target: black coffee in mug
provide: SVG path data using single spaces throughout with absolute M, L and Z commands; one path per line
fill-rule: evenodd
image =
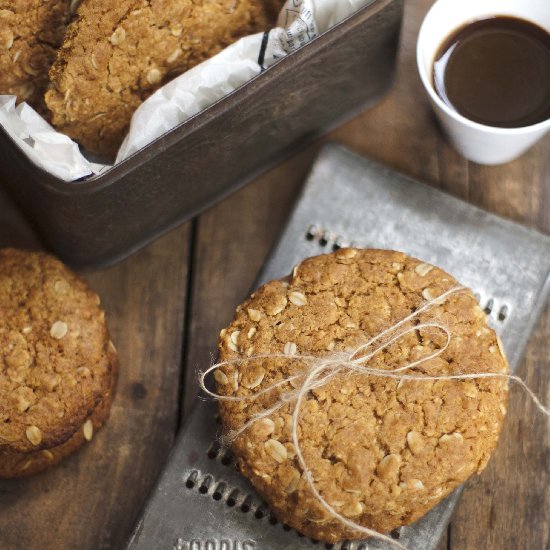
M 489 126 L 508 128 L 528 126 L 550 119 L 550 34 L 536 24 L 515 17 L 497 16 L 468 23 L 457 30 L 445 40 L 436 55 L 433 68 L 433 82 L 436 92 L 447 105 L 468 119 Z

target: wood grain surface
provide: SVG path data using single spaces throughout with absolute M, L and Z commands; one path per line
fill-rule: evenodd
M 0 550 L 92 550 L 121 548 L 167 456 L 179 426 L 192 405 L 196 393 L 195 372 L 209 363 L 220 330 L 230 319 L 237 304 L 247 295 L 265 258 L 275 242 L 318 149 L 319 141 L 263 176 L 242 191 L 113 268 L 84 275 L 102 297 L 112 334 L 120 353 L 121 365 L 118 393 L 108 425 L 87 448 L 52 471 L 29 480 L 0 482 Z M 415 44 L 419 25 L 432 0 L 407 0 L 396 82 L 392 90 L 379 105 L 344 125 L 325 138 L 340 141 L 351 148 L 482 207 L 550 233 L 550 135 L 517 161 L 500 167 L 483 167 L 467 162 L 449 147 L 438 129 L 416 73 Z M 507 421 L 498 450 L 483 475 L 470 480 L 439 550 L 544 550 L 550 548 L 550 436 L 548 424 L 518 390 L 513 388 Z M 529 345 L 526 360 L 519 373 L 548 402 L 550 375 L 550 314 L 546 310 Z M 36 247 L 35 239 L 7 200 L 0 196 L 0 245 Z

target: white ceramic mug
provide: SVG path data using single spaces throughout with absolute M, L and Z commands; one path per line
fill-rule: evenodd
M 467 159 L 482 164 L 493 165 L 511 161 L 522 154 L 545 134 L 550 128 L 550 119 L 529 126 L 516 128 L 505 128 L 493 127 L 474 122 L 457 113 L 440 98 L 433 87 L 432 73 L 435 57 L 440 47 L 451 33 L 469 22 L 496 15 L 512 16 L 530 21 L 550 32 L 550 0 L 437 0 L 426 16 L 421 27 L 417 44 L 417 63 L 421 79 L 427 91 L 436 115 L 454 147 Z

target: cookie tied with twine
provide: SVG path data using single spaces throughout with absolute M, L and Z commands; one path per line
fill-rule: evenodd
M 304 261 L 288 280 L 269 282 L 239 308 L 231 325 L 221 333 L 220 362 L 201 375 L 202 389 L 219 400 L 222 422 L 244 475 L 248 477 L 282 522 L 313 538 L 328 541 L 375 537 L 400 546 L 397 541 L 381 534 L 418 519 L 471 475 L 483 469 L 495 447 L 506 410 L 509 379 L 520 380 L 510 375 L 497 335 L 487 326 L 487 318 L 471 292 L 442 270 L 395 251 L 346 249 Z M 208 391 L 203 381 L 210 372 L 215 376 L 218 393 Z

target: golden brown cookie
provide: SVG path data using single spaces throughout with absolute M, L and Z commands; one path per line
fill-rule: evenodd
M 110 410 L 116 388 L 117 370 L 118 365 L 116 353 L 112 347 L 109 352 L 113 366 L 111 387 L 87 419 L 67 441 L 55 447 L 25 453 L 9 452 L 0 452 L 0 479 L 5 479 L 29 477 L 34 475 L 57 464 L 75 452 L 86 442 L 91 442 L 95 434 L 109 418 Z
M 405 381 L 349 372 L 336 375 L 328 384 L 308 392 L 301 409 L 298 435 L 303 455 L 323 498 L 342 515 L 363 526 L 384 532 L 415 521 L 474 473 L 482 471 L 495 447 L 506 411 L 507 383 L 503 378 L 459 380 Z M 220 361 L 264 354 L 308 355 L 323 356 L 351 351 L 414 312 L 427 302 L 459 284 L 445 271 L 395 251 L 343 249 L 333 254 L 310 258 L 298 266 L 289 280 L 269 282 L 239 307 L 231 325 L 220 334 Z M 282 521 L 313 538 L 332 542 L 364 536 L 330 517 L 313 495 L 297 459 L 291 436 L 293 406 L 287 404 L 268 418 L 256 422 L 232 443 L 241 469 Z M 497 337 L 471 291 L 464 289 L 407 322 L 402 328 L 435 321 L 448 328 L 452 337 L 449 347 L 439 356 L 414 368 L 409 374 L 432 375 L 492 372 L 505 374 L 509 370 Z M 279 358 L 250 360 L 239 365 L 223 367 L 215 377 L 220 394 L 243 397 L 250 396 L 283 379 L 304 372 L 305 362 Z M 367 366 L 379 369 L 395 369 L 444 348 L 447 337 L 440 328 L 427 327 L 409 332 L 371 359 Z M 295 381 L 253 400 L 220 402 L 221 417 L 227 430 L 237 430 L 255 415 L 277 403 L 281 392 L 288 392 L 301 385 Z
M 19 101 L 26 101 L 40 112 L 46 112 L 43 96 L 49 80 L 48 71 L 55 57 L 56 49 L 61 45 L 69 17 L 71 0 L 0 0 L 0 94 L 15 94 Z
M 69 27 L 65 41 L 50 72 L 52 87 L 46 94 L 46 103 L 52 113 L 52 122 L 58 129 L 77 141 L 90 152 L 109 158 L 114 157 L 125 135 L 133 112 L 146 98 L 168 80 L 205 60 L 242 36 L 267 27 L 268 23 L 261 0 L 123 0 L 116 2 L 104 0 L 84 0 L 78 9 L 76 19 Z
M 0 254 L 0 452 L 28 453 L 58 446 L 66 442 L 83 424 L 109 392 L 112 383 L 115 354 L 114 347 L 110 341 L 103 312 L 99 305 L 99 297 L 88 289 L 87 285 L 59 261 L 45 254 L 4 248 Z

